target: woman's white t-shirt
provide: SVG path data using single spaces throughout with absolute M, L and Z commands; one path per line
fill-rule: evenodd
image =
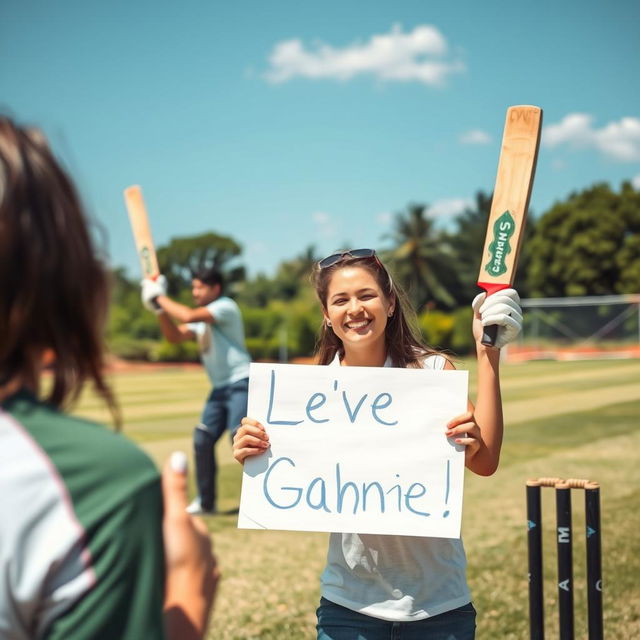
M 472 601 L 466 578 L 466 559 L 462 541 L 458 539 L 365 534 L 331 533 L 326 567 L 321 577 L 321 592 L 323 597 L 332 602 L 363 614 L 390 621 L 408 621 L 424 619 L 462 606 Z M 424 360 L 424 369 L 442 370 L 447 362 L 442 355 L 432 355 Z M 339 366 L 338 357 L 330 364 Z M 388 359 L 384 366 L 392 366 Z

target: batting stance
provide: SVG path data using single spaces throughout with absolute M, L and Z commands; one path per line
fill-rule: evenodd
M 142 284 L 142 300 L 145 307 L 157 314 L 162 333 L 169 342 L 177 343 L 189 340 L 197 340 L 201 359 L 213 387 L 206 401 L 200 423 L 194 428 L 194 448 L 198 497 L 186 508 L 190 514 L 212 514 L 216 512 L 217 490 L 216 486 L 217 466 L 215 454 L 215 444 L 226 430 L 232 438 L 247 410 L 248 381 L 250 357 L 245 347 L 244 329 L 240 309 L 234 301 L 223 294 L 223 277 L 216 268 L 206 268 L 193 275 L 192 294 L 197 307 L 191 308 L 173 300 L 166 295 L 166 279 L 161 275 L 156 279 L 143 279 Z

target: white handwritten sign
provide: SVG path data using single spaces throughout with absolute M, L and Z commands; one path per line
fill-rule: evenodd
M 468 379 L 467 371 L 442 371 L 382 368 L 263 364 L 251 363 L 248 415 L 260 421 L 269 435 L 270 447 L 266 452 L 245 460 L 238 527 L 256 528 L 427 536 L 455 538 L 460 537 L 465 449 L 445 437 L 445 425 L 452 418 L 466 411 Z

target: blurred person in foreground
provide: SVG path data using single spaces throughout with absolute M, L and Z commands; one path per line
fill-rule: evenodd
M 20 127 L 10 119 L 0 115 L 0 637 L 4 640 L 152 639 L 193 640 L 204 637 L 219 575 L 206 528 L 186 514 L 186 456 L 176 452 L 166 464 L 161 479 L 152 461 L 130 441 L 103 426 L 66 414 L 65 409 L 77 399 L 86 382 L 91 382 L 119 423 L 117 404 L 103 375 L 104 359 L 103 331 L 108 305 L 108 277 L 92 243 L 77 192 L 39 131 Z

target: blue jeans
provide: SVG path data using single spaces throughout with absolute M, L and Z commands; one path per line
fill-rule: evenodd
M 201 418 L 201 423 L 195 428 L 193 437 L 196 471 L 196 479 L 201 505 L 204 510 L 215 510 L 217 495 L 216 483 L 217 473 L 217 464 L 214 447 L 217 442 L 226 431 L 233 437 L 247 411 L 248 377 L 241 380 L 222 387 L 217 387 L 212 390 L 207 399 Z
M 475 636 L 475 627 L 476 611 L 471 603 L 450 611 L 425 619 L 408 622 L 391 622 L 364 615 L 321 598 L 320 606 L 317 610 L 317 640 L 473 640 Z

